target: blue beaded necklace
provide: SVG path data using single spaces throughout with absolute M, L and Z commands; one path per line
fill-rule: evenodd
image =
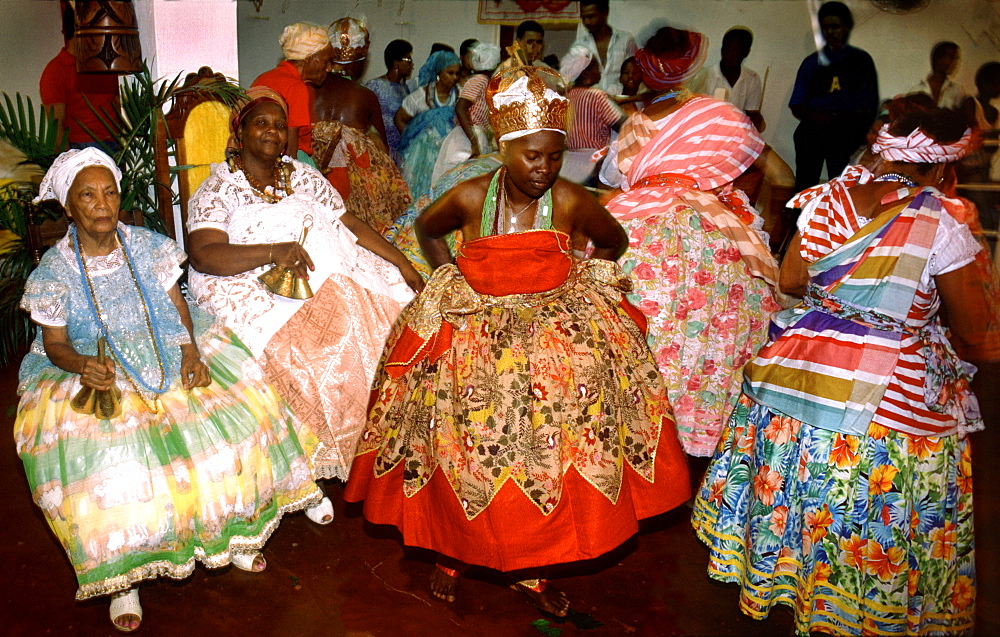
M 654 99 L 650 104 L 654 104 L 677 96 L 681 94 L 682 90 L 671 91 L 665 94 Z
M 154 315 L 151 316 L 148 293 L 134 269 L 132 255 L 121 230 L 116 228 L 116 236 L 125 256 L 125 260 L 134 283 L 139 294 L 147 329 L 151 337 L 160 373 L 160 381 L 156 388 L 146 382 L 139 371 L 127 360 L 112 337 L 99 312 L 96 295 L 82 254 L 76 225 L 72 224 L 70 228 L 77 264 L 80 270 L 82 284 L 88 292 L 87 299 L 89 308 L 95 322 L 99 327 L 99 336 L 104 338 L 111 349 L 113 356 L 121 366 L 123 371 L 131 382 L 154 394 L 163 394 L 169 386 L 162 353 L 164 349 L 161 336 Z
M 875 177 L 873 181 L 882 182 L 900 182 L 911 188 L 918 187 L 918 183 L 912 179 L 899 173 L 888 173 Z

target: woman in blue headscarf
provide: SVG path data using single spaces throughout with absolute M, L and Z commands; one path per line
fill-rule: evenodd
M 457 97 L 456 83 L 459 75 L 460 58 L 451 51 L 437 51 L 430 56 L 419 72 L 420 88 L 405 98 L 394 119 L 395 124 L 402 134 L 398 149 L 402 162 L 402 172 L 413 196 L 419 196 L 430 187 L 433 168 L 445 136 L 449 133 L 454 125 L 454 108 Z

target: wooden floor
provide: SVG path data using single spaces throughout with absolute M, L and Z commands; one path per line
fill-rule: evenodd
M 429 555 L 404 549 L 392 530 L 367 526 L 355 508 L 344 507 L 339 483 L 326 483 L 337 514 L 333 524 L 319 528 L 299 513 L 285 519 L 266 548 L 268 569 L 255 575 L 229 567 L 211 572 L 200 567 L 192 577 L 180 582 L 160 580 L 141 586 L 145 618 L 138 634 L 152 636 L 230 635 L 476 636 L 542 636 L 533 623 L 543 618 L 525 598 L 495 582 L 487 572 L 474 573 L 462 583 L 459 600 L 450 606 L 433 600 L 426 588 L 432 565 Z M 738 613 L 738 589 L 710 581 L 706 575 L 707 551 L 695 538 L 688 523 L 689 509 L 683 508 L 647 523 L 642 533 L 606 559 L 577 566 L 554 583 L 567 591 L 575 610 L 592 616 L 604 626 L 585 631 L 568 624 L 557 625 L 563 637 L 574 635 L 791 635 L 791 614 L 778 607 L 766 621 L 754 621 Z M 3 525 L 0 559 L 4 581 L 0 589 L 0 635 L 113 635 L 105 599 L 74 602 L 75 580 L 68 562 L 32 501 L 10 437 L 0 450 L 0 519 Z M 977 635 L 1000 636 L 1000 579 L 998 569 L 1000 473 L 996 470 L 1000 441 L 1000 366 L 982 369 L 977 380 L 989 430 L 974 437 L 978 578 L 979 582 Z M 0 372 L 0 412 L 6 432 L 11 431 L 16 403 L 14 369 Z

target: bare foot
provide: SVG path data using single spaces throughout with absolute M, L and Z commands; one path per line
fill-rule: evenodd
M 548 584 L 543 591 L 537 592 L 526 586 L 516 582 L 513 587 L 527 596 L 538 609 L 544 613 L 548 613 L 556 617 L 565 617 L 568 613 L 570 607 L 570 603 L 568 598 L 564 592 Z
M 432 594 L 439 599 L 450 603 L 455 601 L 456 597 L 455 593 L 457 589 L 460 576 L 452 576 L 445 573 L 440 569 L 435 567 L 432 574 L 430 584 Z

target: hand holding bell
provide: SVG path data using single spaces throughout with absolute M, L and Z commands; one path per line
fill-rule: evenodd
M 71 400 L 70 406 L 77 413 L 92 415 L 101 420 L 106 420 L 118 417 L 122 413 L 121 404 L 121 391 L 112 383 L 108 389 L 97 389 L 85 385 Z M 104 337 L 98 339 L 96 363 L 100 366 L 106 368 L 107 362 L 105 351 L 106 345 Z
M 291 244 L 292 250 L 288 256 L 295 255 L 295 260 L 287 265 L 277 264 L 257 278 L 274 294 L 289 298 L 304 300 L 312 297 L 313 293 L 305 276 L 297 272 L 313 268 L 312 262 L 307 252 L 302 247 L 312 224 L 311 219 L 307 219 L 297 243 Z

